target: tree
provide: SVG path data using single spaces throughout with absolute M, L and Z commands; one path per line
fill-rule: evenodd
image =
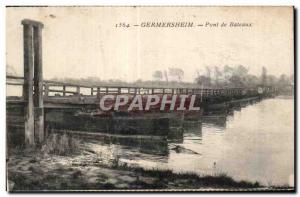
M 232 86 L 236 87 L 240 87 L 244 86 L 243 78 L 239 76 L 235 75 L 233 76 L 229 79 L 229 83 L 230 82 Z
M 262 67 L 262 69 L 261 82 L 263 86 L 267 85 L 267 69 L 264 67 Z
M 283 87 L 284 87 L 290 84 L 289 80 L 288 79 L 287 75 L 283 74 L 281 75 L 280 76 L 280 77 L 278 81 L 278 86 Z
M 294 74 L 291 74 L 289 77 L 289 81 L 291 85 L 294 85 Z
M 231 67 L 227 65 L 226 64 L 223 68 L 224 78 L 226 82 L 228 82 L 230 78 L 233 74 L 234 69 Z
M 163 75 L 162 71 L 157 70 L 157 71 L 154 72 L 152 76 L 153 77 L 155 81 L 161 81 L 163 77 Z
M 258 76 L 248 74 L 245 78 L 245 80 L 244 80 L 246 85 L 249 87 L 254 87 L 258 85 L 259 85 L 260 81 L 259 77 L 256 77 Z
M 234 75 L 239 76 L 242 78 L 246 76 L 248 73 L 248 69 L 242 65 L 238 65 L 234 70 Z
M 267 75 L 266 77 L 266 81 L 267 85 L 271 86 L 275 86 L 277 82 L 277 77 L 273 75 Z
M 222 74 L 217 66 L 214 67 L 215 73 L 215 83 L 218 87 L 219 83 L 219 77 L 223 76 L 222 75 Z
M 208 86 L 211 86 L 211 71 L 210 67 L 206 66 L 206 69 L 208 81 Z
M 201 75 L 199 76 L 195 79 L 195 81 L 196 83 L 202 86 L 206 87 L 210 85 L 210 80 L 207 76 Z
M 174 77 L 178 79 L 179 82 L 181 82 L 184 75 L 184 71 L 182 69 L 178 68 L 177 68 L 171 67 L 173 68 L 169 68 L 169 75 Z

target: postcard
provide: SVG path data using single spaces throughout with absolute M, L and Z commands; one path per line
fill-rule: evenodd
M 6 179 L 8 192 L 167 192 L 244 191 L 248 192 L 267 191 L 295 191 L 295 107 L 294 92 L 295 88 L 294 67 L 294 7 L 290 6 L 45 6 L 38 7 L 21 6 L 6 6 Z

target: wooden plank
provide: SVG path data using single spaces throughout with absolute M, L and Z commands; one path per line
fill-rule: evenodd
M 19 76 L 7 75 L 6 74 L 6 78 L 9 79 L 20 79 L 24 80 L 24 77 Z
M 6 85 L 21 86 L 23 86 L 23 83 L 16 83 L 10 82 L 6 82 Z
M 50 92 L 63 93 L 77 94 L 78 94 L 78 91 L 70 91 L 62 90 L 48 89 L 48 94 Z M 65 97 L 65 94 L 64 95 Z
M 60 82 L 49 80 L 44 80 L 45 85 L 46 83 L 52 86 L 55 86 L 62 87 L 63 85 L 71 87 L 75 87 L 79 86 L 83 88 L 87 88 L 96 87 L 94 86 L 82 85 L 70 83 Z

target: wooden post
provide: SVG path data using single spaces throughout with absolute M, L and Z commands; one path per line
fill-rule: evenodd
M 93 87 L 91 87 L 91 96 L 93 96 Z
M 100 87 L 97 87 L 97 98 L 100 98 Z
M 50 85 L 46 84 L 44 86 L 44 96 L 47 97 L 49 96 L 49 86 Z
M 34 109 L 35 117 L 35 121 L 34 130 L 38 140 L 36 140 L 40 143 L 44 141 L 44 117 L 43 96 L 43 80 L 42 59 L 42 32 L 43 24 L 39 23 L 38 23 L 34 25 L 33 30 L 34 55 L 34 92 L 35 90 L 34 99 L 34 103 L 35 111 Z
M 23 43 L 24 51 L 24 77 L 23 94 L 23 98 L 26 103 L 25 104 L 24 110 L 25 114 L 24 113 L 25 123 L 25 144 L 28 145 L 34 145 L 34 126 L 33 93 L 33 65 L 34 67 L 33 58 L 33 44 L 32 40 L 33 36 L 33 26 L 23 22 L 22 20 L 23 30 L 23 39 L 24 45 Z
M 80 86 L 76 86 L 76 93 L 79 98 L 80 96 Z
M 66 96 L 66 92 L 64 91 L 66 91 L 66 87 L 67 86 L 63 85 L 63 96 Z
M 45 83 L 44 86 L 44 97 L 48 97 L 49 95 L 49 85 Z
M 31 20 L 25 19 L 22 22 L 23 27 L 24 67 L 24 74 L 23 97 L 24 101 L 26 101 L 24 110 L 25 124 L 25 145 L 34 145 L 36 141 L 41 143 L 44 139 L 44 121 L 43 98 L 43 86 L 42 63 L 42 32 L 43 24 L 39 22 Z M 47 86 L 45 86 L 45 92 L 48 91 Z

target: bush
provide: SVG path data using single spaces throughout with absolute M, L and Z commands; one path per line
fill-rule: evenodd
M 73 136 L 69 135 L 65 133 L 63 134 L 59 134 L 53 133 L 48 136 L 48 137 L 45 141 L 44 145 L 42 145 L 42 152 L 47 154 L 66 155 L 72 154 L 78 151 L 79 149 L 80 142 L 79 139 L 78 139 Z

